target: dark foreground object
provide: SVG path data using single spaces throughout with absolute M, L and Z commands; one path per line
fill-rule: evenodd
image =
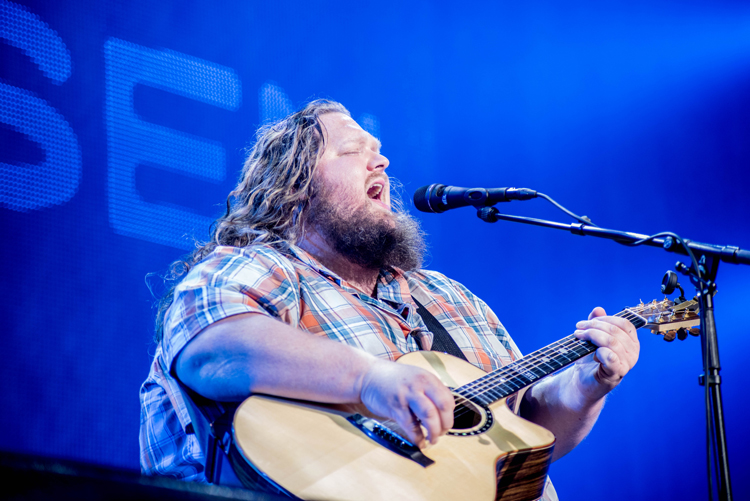
M 289 499 L 272 495 L 225 487 L 192 483 L 166 478 L 142 476 L 138 473 L 75 462 L 36 457 L 25 455 L 0 452 L 0 477 L 4 478 L 1 498 L 6 500 L 43 501 L 58 499 L 87 501 L 94 500 L 214 501 L 221 500 L 274 501 Z

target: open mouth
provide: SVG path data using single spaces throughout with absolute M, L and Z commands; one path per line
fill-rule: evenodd
M 384 192 L 384 185 L 382 181 L 378 181 L 371 185 L 367 192 L 367 196 L 371 199 L 376 200 L 382 202 L 382 196 Z

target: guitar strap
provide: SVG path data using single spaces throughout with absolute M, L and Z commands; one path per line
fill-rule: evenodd
M 231 468 L 222 468 L 224 456 L 228 456 L 231 443 L 231 421 L 238 404 L 234 403 L 220 403 L 214 402 L 200 395 L 178 381 L 183 400 L 190 416 L 191 422 L 186 430 L 187 434 L 194 434 L 205 457 L 205 468 L 204 473 L 208 483 L 228 485 L 240 485 L 233 473 Z
M 247 463 L 238 450 L 232 438 L 232 422 L 239 403 L 215 402 L 203 397 L 183 384 L 179 383 L 184 401 L 191 419 L 191 425 L 186 433 L 194 433 L 205 456 L 204 473 L 208 482 L 217 485 L 245 488 L 255 493 L 274 494 L 267 499 L 300 499 L 266 481 L 262 481 L 262 475 L 247 467 Z
M 428 329 L 433 335 L 433 341 L 430 350 L 433 351 L 443 352 L 469 362 L 454 340 L 447 331 L 433 315 L 412 295 L 412 298 L 417 306 L 417 312 L 423 320 Z M 414 337 L 420 349 L 423 349 L 418 338 Z

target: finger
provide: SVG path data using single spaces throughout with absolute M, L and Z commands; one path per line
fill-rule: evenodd
M 594 318 L 599 317 L 606 316 L 606 311 L 601 307 L 595 307 L 589 315 L 588 319 L 591 320 Z
M 610 332 L 621 344 L 621 350 L 616 346 L 612 347 L 622 359 L 632 367 L 638 360 L 640 349 L 640 343 L 638 337 L 637 330 L 634 325 L 625 319 L 614 317 L 607 317 L 596 320 L 616 325 L 619 329 L 610 330 Z
M 410 399 L 409 406 L 415 417 L 420 421 L 422 426 L 427 430 L 427 437 L 430 442 L 434 444 L 442 433 L 442 427 L 440 414 L 432 401 L 423 394 L 417 394 Z
M 424 434 L 417 417 L 408 409 L 396 411 L 394 419 L 398 425 L 404 432 L 406 434 L 406 438 L 419 447 L 422 448 L 426 445 Z
M 606 316 L 597 316 L 584 321 L 579 321 L 575 326 L 579 328 L 586 328 L 590 326 L 596 326 L 605 323 L 615 326 L 624 332 L 630 334 L 630 331 L 634 331 L 635 329 L 632 323 L 625 319 L 620 317 Z
M 445 433 L 453 427 L 454 421 L 454 416 L 455 400 L 453 395 L 448 388 L 441 385 L 429 388 L 425 392 L 428 398 L 430 398 L 438 411 L 441 424 L 441 435 Z
M 596 329 L 616 338 L 625 346 L 631 349 L 638 345 L 638 340 L 636 330 L 634 326 L 625 319 L 617 317 L 598 317 L 591 320 L 578 322 L 576 326 L 579 330 Z
M 628 372 L 624 367 L 620 358 L 615 352 L 607 348 L 599 348 L 596 352 L 596 358 L 600 364 L 600 375 L 609 380 L 614 379 L 619 380 Z
M 589 328 L 591 329 L 576 330 L 574 334 L 578 339 L 589 340 L 600 349 L 605 348 L 612 352 L 621 353 L 623 357 L 627 357 L 627 350 L 617 338 L 608 332 L 595 328 Z M 604 362 L 598 356 L 600 363 Z
M 634 366 L 637 361 L 639 353 L 639 344 L 637 337 L 633 338 L 629 332 L 622 329 L 622 327 L 628 328 L 621 323 L 621 319 L 606 317 L 591 321 L 579 322 L 580 329 L 575 331 L 575 336 L 580 339 L 587 339 L 596 345 L 601 348 L 607 348 L 616 354 L 620 362 L 624 363 L 629 367 Z M 632 324 L 629 328 L 635 330 Z
M 640 347 L 636 328 L 628 320 L 619 317 L 607 316 L 603 308 L 597 307 L 590 313 L 588 321 L 582 321 L 577 324 L 577 328 L 583 330 L 587 328 L 594 328 L 598 327 L 616 337 L 618 337 L 626 353 L 625 358 L 629 361 L 631 366 L 637 363 Z M 619 327 L 620 331 L 608 327 L 593 323 L 599 321 L 611 323 Z

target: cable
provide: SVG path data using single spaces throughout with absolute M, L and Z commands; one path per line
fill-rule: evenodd
M 537 196 L 546 200 L 551 203 L 559 209 L 575 219 L 580 222 L 587 225 L 597 227 L 599 226 L 595 224 L 586 216 L 579 216 L 570 211 L 545 194 L 537 191 Z

